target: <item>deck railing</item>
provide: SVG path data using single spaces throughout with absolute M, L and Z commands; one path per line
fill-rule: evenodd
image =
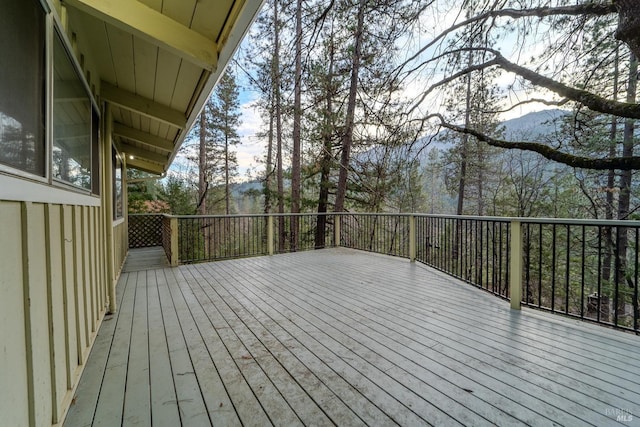
M 612 221 L 484 217 L 408 214 L 338 213 L 314 214 L 237 215 L 229 216 L 166 216 L 163 225 L 163 245 L 172 264 L 189 263 L 282 253 L 339 246 L 402 257 L 425 264 L 510 301 L 514 309 L 523 305 L 633 331 L 640 332 L 638 288 L 638 265 L 640 221 Z
M 638 261 L 640 224 L 635 221 L 585 221 L 550 219 L 522 219 L 522 266 L 523 287 L 522 304 L 529 306 L 627 329 L 640 331 L 638 291 Z
M 215 216 L 177 216 L 178 230 L 178 241 L 179 259 L 181 263 L 189 263 L 220 260 L 234 258 L 264 255 L 268 254 L 266 229 L 267 231 L 267 222 L 263 216 L 253 215 Z
M 416 259 L 421 262 L 504 298 L 510 298 L 509 281 L 509 259 L 511 222 L 507 219 L 501 218 L 433 216 L 416 215 L 416 234 L 417 248 Z
M 409 246 L 411 233 L 410 226 L 411 215 L 405 214 L 354 213 L 339 215 L 341 225 L 340 242 L 341 246 L 383 254 L 409 258 Z

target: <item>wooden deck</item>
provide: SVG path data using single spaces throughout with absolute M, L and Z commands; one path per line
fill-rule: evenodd
M 150 247 L 130 249 L 123 267 L 123 272 L 131 272 L 154 269 L 158 268 L 169 267 L 169 263 L 166 256 L 163 246 L 153 246 L 155 247 Z
M 640 425 L 640 337 L 532 310 L 511 311 L 508 303 L 424 266 L 399 259 L 343 249 L 325 250 L 122 273 L 118 287 L 119 311 L 104 321 L 65 423 L 69 426 L 102 425 L 178 426 L 239 425 L 406 425 L 544 425 Z

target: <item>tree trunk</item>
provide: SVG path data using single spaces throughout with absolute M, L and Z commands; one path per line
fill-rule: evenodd
M 296 13 L 295 65 L 294 86 L 293 134 L 292 172 L 291 187 L 291 213 L 300 213 L 301 181 L 301 91 L 302 67 L 301 55 L 302 47 L 302 0 L 297 0 Z M 293 215 L 291 219 L 290 248 L 291 252 L 297 250 L 298 244 L 298 217 Z
M 469 135 L 463 134 L 461 139 L 460 160 L 460 167 L 458 189 L 458 196 L 456 212 L 457 215 L 463 215 L 465 191 L 467 170 L 467 155 Z M 471 104 L 471 75 L 470 73 L 466 75 L 466 96 L 465 123 L 465 127 L 468 128 L 470 124 Z M 452 254 L 452 258 L 456 261 L 459 257 L 459 247 L 462 243 L 462 234 L 461 223 L 457 221 L 456 224 L 456 236 L 454 243 Z M 472 65 L 472 58 L 470 53 L 468 59 L 468 64 Z
M 463 133 L 461 142 L 460 159 L 460 172 L 458 190 L 458 199 L 456 213 L 458 216 L 463 214 L 465 191 L 467 164 L 467 152 L 469 135 Z M 471 75 L 470 73 L 466 75 L 466 99 L 465 122 L 465 128 L 470 128 L 471 100 Z M 469 54 L 468 63 L 470 66 L 472 63 L 471 54 Z
M 617 293 L 614 297 L 615 305 L 615 312 L 614 319 L 617 319 L 624 314 L 625 302 L 624 294 L 618 291 L 626 284 L 627 254 L 627 248 L 628 242 L 627 229 L 623 227 L 618 227 L 617 239 L 616 284 L 616 289 Z M 632 171 L 628 171 L 622 171 L 620 175 L 620 189 L 618 207 L 618 220 L 627 220 L 629 215 L 632 174 Z M 638 64 L 637 59 L 632 52 L 630 59 L 630 66 L 626 102 L 631 103 L 635 103 L 636 99 Z M 635 123 L 633 119 L 626 119 L 625 124 L 623 138 L 623 157 L 629 157 L 633 155 L 633 148 Z M 636 284 L 630 283 L 631 287 Z
M 353 140 L 354 125 L 355 117 L 356 99 L 358 84 L 363 36 L 364 18 L 367 0 L 360 0 L 358 6 L 356 31 L 354 37 L 354 49 L 352 58 L 350 86 L 346 113 L 344 133 L 342 139 L 342 149 L 339 175 L 334 212 L 343 212 L 347 188 L 347 181 L 350 164 L 350 157 Z
M 274 128 L 274 117 L 273 94 L 271 94 L 269 114 L 268 143 L 265 170 L 265 177 L 263 193 L 264 193 L 264 213 L 267 214 L 271 213 L 271 188 L 273 161 L 273 150 Z
M 280 88 L 281 82 L 279 56 L 280 50 L 279 30 L 278 9 L 278 0 L 274 0 L 274 77 L 273 81 L 274 87 L 275 118 L 276 126 L 276 156 L 278 213 L 284 214 L 284 189 L 282 143 L 282 128 L 281 105 L 281 93 Z M 279 252 L 284 252 L 286 232 L 285 227 L 285 218 L 281 215 L 278 219 L 278 248 Z
M 636 58 L 640 58 L 640 2 L 637 0 L 614 0 L 613 3 L 617 10 L 619 19 L 618 23 L 618 27 L 615 34 L 616 39 L 623 41 L 628 45 Z
M 230 183 L 229 160 L 229 144 L 228 137 L 229 136 L 225 135 L 225 143 L 224 147 L 225 163 L 225 209 L 226 215 L 230 215 Z
M 207 130 L 206 111 L 207 105 L 205 105 L 200 116 L 199 149 L 199 163 L 198 161 L 199 169 L 198 194 L 199 197 L 197 210 L 199 215 L 204 215 L 207 213 L 206 204 L 207 182 L 206 177 L 207 154 L 206 139 Z
M 321 173 L 317 212 L 318 212 L 317 222 L 315 236 L 315 248 L 325 248 L 326 225 L 327 221 L 326 213 L 328 209 L 329 192 L 331 184 L 330 179 L 331 166 L 333 161 L 332 150 L 333 112 L 333 83 L 334 61 L 334 47 L 332 41 L 330 41 L 327 75 L 326 90 L 325 94 L 326 110 L 324 116 L 324 123 L 322 131 L 323 149 L 320 161 Z M 338 221 L 337 217 L 334 221 Z
M 605 227 L 603 230 L 603 239 L 605 243 L 605 247 L 603 259 L 602 272 L 602 280 L 606 283 L 610 280 L 611 274 L 611 264 L 613 248 L 612 231 L 611 227 Z M 610 220 L 614 219 L 614 192 L 616 172 L 613 168 L 607 172 L 607 186 L 605 206 L 605 219 Z M 610 142 L 609 147 L 609 157 L 615 157 L 617 145 L 617 128 L 618 118 L 612 115 L 611 121 L 609 138 Z M 613 100 L 617 101 L 618 94 L 619 72 L 619 48 L 616 48 L 614 65 L 613 88 Z

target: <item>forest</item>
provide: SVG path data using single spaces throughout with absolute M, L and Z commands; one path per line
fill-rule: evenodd
M 630 0 L 605 1 L 423 0 L 267 0 L 250 33 L 205 107 L 182 153 L 190 167 L 159 182 L 147 181 L 130 187 L 130 211 L 160 211 L 181 214 L 208 214 L 310 212 L 411 212 L 501 216 L 636 219 L 640 205 L 637 178 L 640 159 L 636 152 L 640 108 L 636 101 L 638 71 L 640 3 Z M 239 176 L 237 154 L 240 137 L 240 91 L 255 93 L 263 129 L 255 136 L 265 148 L 251 179 Z

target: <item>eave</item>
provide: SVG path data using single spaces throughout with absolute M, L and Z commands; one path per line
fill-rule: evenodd
M 110 104 L 113 114 L 113 128 L 117 146 L 123 153 L 136 159 L 127 161 L 129 167 L 159 174 L 166 173 L 207 99 L 262 5 L 263 0 L 104 0 L 63 0 L 60 7 L 61 20 L 70 39 L 78 41 L 76 54 L 95 63 L 92 86 L 98 101 Z

